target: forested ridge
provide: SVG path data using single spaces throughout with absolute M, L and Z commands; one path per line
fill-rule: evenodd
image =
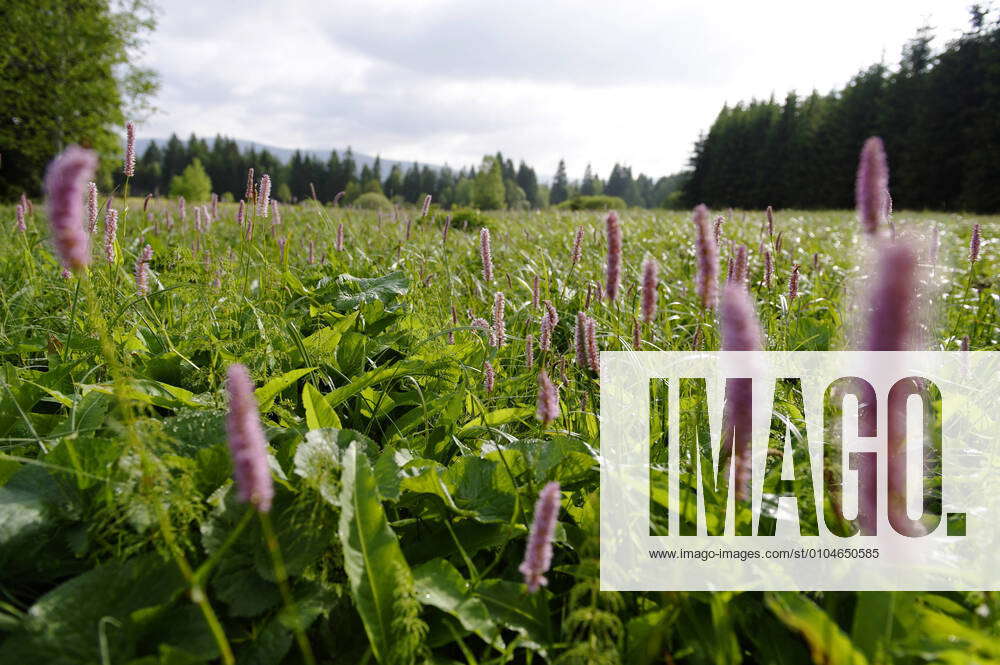
M 804 97 L 791 91 L 783 102 L 755 100 L 723 108 L 707 133 L 696 142 L 684 198 L 688 204 L 706 203 L 747 208 L 843 208 L 851 206 L 853 167 L 864 139 L 872 135 L 883 137 L 891 166 L 890 191 L 896 207 L 994 212 L 1000 210 L 1000 166 L 1000 23 L 995 13 L 973 6 L 969 29 L 937 54 L 932 47 L 933 31 L 926 26 L 905 46 L 897 68 L 878 63 L 858 73 L 844 88 L 824 95 L 815 91 Z
M 414 163 L 406 167 L 396 165 L 386 168 L 377 156 L 373 164 L 360 164 L 350 147 L 340 152 L 333 149 L 325 160 L 303 151 L 296 151 L 286 164 L 266 148 L 242 150 L 235 139 L 218 135 L 211 141 L 192 135 L 185 141 L 173 134 L 167 141 L 150 143 L 139 159 L 139 167 L 131 185 L 133 193 L 169 193 L 172 180 L 197 158 L 216 192 L 240 198 L 248 168 L 271 175 L 277 197 L 286 201 L 302 200 L 314 196 L 322 202 L 330 202 L 341 191 L 345 192 L 344 200 L 349 203 L 363 193 L 378 193 L 398 202 L 419 203 L 428 193 L 441 205 L 471 205 L 511 209 L 538 208 L 561 203 L 573 197 L 603 195 L 621 198 L 626 205 L 650 208 L 661 207 L 672 193 L 679 191 L 684 176 L 673 175 L 655 179 L 643 173 L 634 176 L 630 166 L 615 163 L 605 180 L 588 163 L 581 180 L 570 180 L 564 160 L 560 160 L 550 184 L 544 184 L 534 168 L 521 160 L 518 165 L 500 152 L 485 157 L 480 165 L 454 169 L 448 166 L 434 168 L 426 164 Z M 483 193 L 492 190 L 490 197 Z

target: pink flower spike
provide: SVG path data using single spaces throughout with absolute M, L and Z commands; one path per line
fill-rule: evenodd
M 703 308 L 711 309 L 715 307 L 718 275 L 718 251 L 713 232 L 709 222 L 709 213 L 707 207 L 702 204 L 694 208 L 693 219 L 695 227 L 695 248 L 698 272 L 697 277 L 697 290 Z
M 142 297 L 147 296 L 149 292 L 148 277 L 148 266 L 152 259 L 153 253 L 152 247 L 148 244 L 146 244 L 135 265 L 135 277 L 137 294 Z
M 488 283 L 492 282 L 493 278 L 493 264 L 492 255 L 490 234 L 488 229 L 484 227 L 480 229 L 480 249 L 482 264 L 483 280 Z
M 487 393 L 489 394 L 493 392 L 495 384 L 495 371 L 492 365 L 489 361 L 485 361 L 483 369 L 484 379 L 484 387 Z
M 126 148 L 123 171 L 126 177 L 134 177 L 136 159 L 135 156 L 135 130 L 133 121 L 128 121 L 126 125 Z
M 645 260 L 643 264 L 642 305 L 643 322 L 647 323 L 651 323 L 655 317 L 656 310 L 658 275 L 658 265 L 656 261 L 650 258 Z
M 271 180 L 269 174 L 264 174 L 261 178 L 256 201 L 256 213 L 266 218 L 269 216 L 270 200 Z
M 725 286 L 720 309 L 722 334 L 722 351 L 762 351 L 762 337 L 760 328 L 754 308 L 746 289 L 741 283 L 733 282 Z
M 881 247 L 877 268 L 877 273 L 871 294 L 867 346 L 868 351 L 895 351 L 910 349 L 913 339 L 913 327 L 916 320 L 917 261 L 915 253 L 905 244 L 892 244 Z
M 502 348 L 506 342 L 505 317 L 505 295 L 501 292 L 496 292 L 494 301 L 492 335 L 493 345 L 498 348 Z
M 576 231 L 571 256 L 572 265 L 575 265 L 579 263 L 582 257 L 582 244 L 584 237 L 584 228 L 581 224 Z
M 544 575 L 550 568 L 552 557 L 552 543 L 561 502 L 561 489 L 558 481 L 551 481 L 543 488 L 536 503 L 534 517 L 523 561 L 518 570 L 523 574 L 529 593 L 535 593 L 543 586 L 547 585 L 548 581 Z
M 619 221 L 615 211 L 611 211 L 606 220 L 607 243 L 606 292 L 608 298 L 611 302 L 616 299 L 621 280 L 622 244 L 622 233 Z
M 864 231 L 870 235 L 876 234 L 887 210 L 886 197 L 888 190 L 888 165 L 882 140 L 877 137 L 871 137 L 865 142 L 860 155 L 857 173 L 855 197 L 858 218 Z
M 229 412 L 227 418 L 227 434 L 230 451 L 234 466 L 234 475 L 240 500 L 251 503 L 257 511 L 266 513 L 270 510 L 273 497 L 273 486 L 267 456 L 267 445 L 260 419 L 253 386 L 247 368 L 241 364 L 231 364 L 227 373 L 227 387 L 229 398 Z
M 95 152 L 72 145 L 52 161 L 47 168 L 44 185 L 47 196 L 52 242 L 63 266 L 73 271 L 77 271 L 87 266 L 90 261 L 89 238 L 83 226 L 83 195 L 85 183 L 92 179 L 97 167 L 97 158 Z
M 88 184 L 88 223 L 87 227 L 88 233 L 93 234 L 96 228 L 98 217 L 98 193 L 96 183 L 90 181 Z
M 552 423 L 559 417 L 559 412 L 558 397 L 554 386 L 544 369 L 538 373 L 538 390 L 536 418 L 545 425 Z
M 108 263 L 113 263 L 116 255 L 115 250 L 115 245 L 118 216 L 118 210 L 109 207 L 106 213 L 105 222 L 104 249 L 106 259 Z

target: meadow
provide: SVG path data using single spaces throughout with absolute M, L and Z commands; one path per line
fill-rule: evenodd
M 290 663 L 959 663 L 1000 661 L 999 601 L 989 593 L 600 593 L 598 576 L 599 376 L 575 341 L 580 311 L 584 337 L 600 350 L 718 350 L 722 342 L 717 310 L 702 306 L 691 212 L 618 210 L 622 241 L 621 284 L 614 300 L 608 298 L 606 212 L 467 212 L 452 219 L 436 206 L 375 212 L 308 201 L 270 206 L 239 205 L 115 197 L 102 193 L 89 270 L 65 274 L 51 245 L 44 204 L 35 200 L 19 232 L 14 206 L 0 207 L 8 239 L 0 255 L 0 346 L 3 358 L 0 428 L 0 663 Z M 870 275 L 862 258 L 870 241 L 853 211 L 775 211 L 770 231 L 765 210 L 720 210 L 719 280 L 738 245 L 747 247 L 747 284 L 768 350 L 856 349 Z M 996 261 L 990 242 L 1000 229 L 1000 217 L 898 211 L 891 215 L 893 235 L 913 243 L 921 269 L 916 339 L 925 349 L 996 349 L 998 339 Z M 274 498 L 241 502 L 227 440 L 227 371 L 236 362 L 247 367 L 264 428 Z M 522 565 L 540 492 L 555 480 L 558 505 L 547 584 L 531 588 Z M 970 233 L 978 222 L 983 238 L 977 263 L 969 261 Z M 105 245 L 105 208 L 118 209 L 117 231 Z M 482 229 L 488 229 L 492 274 L 484 270 Z M 643 287 L 645 259 L 658 263 L 658 276 Z M 788 282 L 798 265 L 794 294 Z

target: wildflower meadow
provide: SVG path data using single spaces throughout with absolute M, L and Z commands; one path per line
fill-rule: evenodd
M 739 210 L 469 211 L 454 215 L 431 200 L 380 211 L 309 199 L 293 204 L 270 199 L 270 175 L 250 172 L 237 202 L 127 195 L 135 172 L 134 128 L 128 124 L 122 188 L 104 192 L 93 183 L 96 156 L 85 148 L 70 146 L 47 166 L 44 196 L 0 208 L 8 239 L 0 258 L 2 372 L 0 410 L 0 662 L 13 664 L 364 663 L 984 663 L 1000 661 L 999 601 L 992 593 L 601 592 L 598 568 L 600 351 L 701 350 L 988 350 L 997 346 L 996 217 L 911 212 L 887 195 L 889 159 L 877 137 L 860 149 L 854 211 Z M 736 492 L 745 491 L 747 461 L 737 460 Z

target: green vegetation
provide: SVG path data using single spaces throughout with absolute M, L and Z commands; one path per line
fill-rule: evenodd
M 598 195 L 586 196 L 578 195 L 559 204 L 559 208 L 577 211 L 582 210 L 601 210 L 624 209 L 626 206 L 625 201 L 619 197 L 602 195 Z
M 359 208 L 367 210 L 392 210 L 392 204 L 383 194 L 375 192 L 367 192 L 357 197 L 354 201 L 354 205 Z
M 174 197 L 183 197 L 187 200 L 195 202 L 203 202 L 209 200 L 212 190 L 212 184 L 200 161 L 196 159 L 188 165 L 180 175 L 172 177 L 170 188 L 170 195 Z
M 147 0 L 126 0 L 112 4 L 104 0 L 76 0 L 70 4 L 60 0 L 34 0 L 30 2 L 4 1 L 0 23 L 0 144 L 2 152 L 0 171 L 0 200 L 11 200 L 25 193 L 39 195 L 42 172 L 49 161 L 65 147 L 73 142 L 97 149 L 105 158 L 100 183 L 104 188 L 111 183 L 111 170 L 121 163 L 111 159 L 120 154 L 119 128 L 125 125 L 127 111 L 142 111 L 156 87 L 153 73 L 134 64 L 145 34 L 154 27 L 153 11 Z
M 278 585 L 261 527 L 235 496 L 226 444 L 224 374 L 229 363 L 244 362 L 251 370 L 267 434 L 276 494 L 271 514 L 294 603 L 318 663 L 858 663 L 998 662 L 997 598 L 987 593 L 600 593 L 598 569 L 598 376 L 573 362 L 572 327 L 578 310 L 595 317 L 600 349 L 629 349 L 639 305 L 639 263 L 648 254 L 661 262 L 657 316 L 640 330 L 644 349 L 718 349 L 716 318 L 703 313 L 694 290 L 693 231 L 687 213 L 623 213 L 625 275 L 616 304 L 587 296 L 604 274 L 603 216 L 592 212 L 498 213 L 491 215 L 495 280 L 482 282 L 477 217 L 452 224 L 446 245 L 440 234 L 444 215 L 391 217 L 349 208 L 282 206 L 282 226 L 258 218 L 251 238 L 234 222 L 235 205 L 226 205 L 209 233 L 198 234 L 189 221 L 165 230 L 172 201 L 151 200 L 149 224 L 132 198 L 118 263 L 108 265 L 94 247 L 93 298 L 61 275 L 46 240 L 46 224 L 36 204 L 23 239 L 0 251 L 0 351 L 3 361 L 0 400 L 0 663 L 219 663 L 221 651 L 193 597 L 210 605 L 239 663 L 300 663 L 292 629 L 296 624 Z M 852 213 L 778 212 L 774 287 L 764 287 L 759 246 L 763 213 L 737 211 L 723 226 L 724 249 L 730 239 L 751 246 L 749 282 L 770 350 L 849 348 L 851 335 L 845 292 L 856 281 L 861 238 Z M 974 349 L 997 349 L 997 260 L 988 243 L 974 274 L 967 263 L 970 224 L 981 221 L 987 240 L 1000 234 L 1000 219 L 896 213 L 896 232 L 923 242 L 931 225 L 940 228 L 941 249 L 928 298 L 938 309 L 924 334 L 928 348 L 957 349 L 964 334 Z M 518 570 L 538 489 L 555 479 L 563 491 L 549 586 L 528 595 Z M 524 339 L 538 334 L 542 309 L 530 305 L 534 277 L 560 314 L 551 352 L 536 351 L 532 370 L 525 366 Z M 470 325 L 469 315 L 489 318 L 495 290 L 506 293 L 508 344 L 498 349 Z M 541 367 L 560 385 L 560 417 L 544 428 L 535 418 L 536 374 Z M 136 297 L 131 268 L 145 242 L 153 247 L 149 297 Z M 572 268 L 569 247 L 578 224 L 584 227 L 583 261 Z M 802 265 L 798 299 L 789 301 L 785 286 L 793 264 Z M 482 386 L 486 360 L 497 370 L 493 393 Z M 176 562 L 180 557 L 196 572 L 196 591 Z M 346 227 L 344 251 L 333 249 L 340 223 Z M 102 326 L 114 344 L 102 351 Z M 6 206 L 0 217 L 13 225 L 13 210 Z

